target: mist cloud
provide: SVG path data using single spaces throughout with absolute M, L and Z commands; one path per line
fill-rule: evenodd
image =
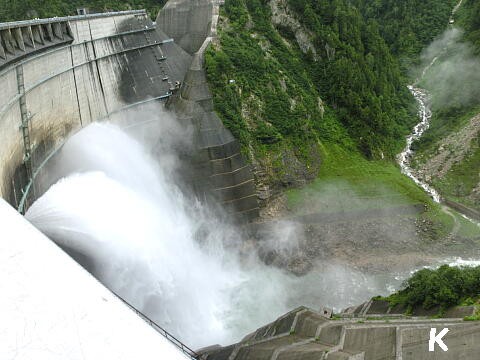
M 480 95 L 480 59 L 474 55 L 471 44 L 462 41 L 463 37 L 463 32 L 459 29 L 453 28 L 446 31 L 424 50 L 421 57 L 422 61 L 422 68 L 432 65 L 425 73 L 421 85 L 431 92 L 433 99 L 433 108 L 438 109 L 467 106 L 478 103 Z
M 194 139 L 188 126 L 158 109 L 142 110 L 128 114 L 127 121 L 117 121 L 122 125 L 92 124 L 71 137 L 47 168 L 53 185 L 31 206 L 26 215 L 27 219 L 71 254 L 108 287 L 193 348 L 219 343 L 226 344 L 239 340 L 245 335 L 299 305 L 306 305 L 317 309 L 322 305 L 339 309 L 362 302 L 372 296 L 387 293 L 395 283 L 394 274 L 387 279 L 373 277 L 332 260 L 319 262 L 304 276 L 296 276 L 284 269 L 285 264 L 274 263 L 269 267 L 259 254 L 259 249 L 283 259 L 300 256 L 305 242 L 304 227 L 290 221 L 272 223 L 262 244 L 249 243 L 241 229 L 233 225 L 208 205 L 199 201 L 188 187 L 180 187 L 182 153 Z M 144 122 L 143 128 L 129 127 Z

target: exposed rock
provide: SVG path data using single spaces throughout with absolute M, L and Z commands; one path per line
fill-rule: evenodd
M 286 216 L 288 212 L 286 195 L 283 193 L 277 196 L 272 196 L 270 189 L 267 185 L 262 188 L 257 188 L 257 193 L 258 197 L 262 200 L 267 200 L 265 207 L 260 210 L 260 217 L 265 220 L 272 219 L 277 219 Z
M 468 198 L 477 206 L 480 206 L 480 182 L 472 191 Z
M 325 112 L 324 103 L 323 101 L 319 96 L 318 99 L 317 105 L 320 112 L 321 117 L 323 118 Z
M 272 13 L 272 21 L 274 25 L 281 26 L 290 29 L 295 36 L 296 41 L 303 53 L 307 54 L 310 50 L 316 60 L 317 58 L 317 52 L 311 40 L 313 36 L 308 30 L 303 27 L 290 9 L 286 0 L 271 0 L 270 5 Z
M 479 136 L 480 130 L 480 114 L 471 119 L 469 123 L 460 130 L 451 134 L 445 138 L 439 141 L 437 150 L 435 154 L 427 159 L 417 158 L 417 172 L 425 181 L 429 182 L 433 178 L 443 178 L 451 168 L 456 164 L 460 162 L 466 157 L 473 146 L 473 140 Z
M 257 156 L 253 153 L 253 149 L 250 149 L 250 157 L 255 178 L 258 199 L 261 210 L 261 217 L 267 219 L 271 218 L 274 214 L 281 215 L 286 208 L 286 202 L 281 195 L 284 190 L 293 187 L 302 187 L 317 176 L 322 163 L 320 151 L 316 143 L 312 143 L 309 148 L 309 152 L 308 156 L 310 160 L 307 163 L 296 154 L 294 149 L 286 147 L 273 154 L 261 156 Z

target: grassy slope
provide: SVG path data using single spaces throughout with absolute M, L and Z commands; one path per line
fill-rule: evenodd
M 325 143 L 323 147 L 323 157 L 324 161 L 318 177 L 313 183 L 302 190 L 292 190 L 288 192 L 289 203 L 296 211 L 300 211 L 302 203 L 326 186 L 341 181 L 340 191 L 352 192 L 362 198 L 375 199 L 385 199 L 388 204 L 393 206 L 411 204 L 429 203 L 429 197 L 407 177 L 401 174 L 396 166 L 391 161 L 367 161 L 358 153 L 346 150 L 340 146 L 330 143 Z
M 411 205 L 424 205 L 426 211 L 419 215 L 419 220 L 427 220 L 430 224 L 428 237 L 434 240 L 439 239 L 449 234 L 454 226 L 454 219 L 442 211 L 439 205 L 433 202 L 429 196 L 410 179 L 401 173 L 396 165 L 388 161 L 368 161 L 359 154 L 332 143 L 324 143 L 323 148 L 323 163 L 319 175 L 315 181 L 301 189 L 292 189 L 287 192 L 288 205 L 295 215 L 303 215 L 316 207 L 311 205 L 320 198 L 322 202 L 328 202 L 328 208 L 315 209 L 315 211 L 325 212 L 346 211 L 358 211 L 368 209 L 380 209 L 387 210 L 396 206 Z M 478 236 L 478 230 L 458 215 L 454 213 L 460 224 L 459 235 L 467 237 Z M 333 201 L 329 201 L 328 196 L 334 197 Z

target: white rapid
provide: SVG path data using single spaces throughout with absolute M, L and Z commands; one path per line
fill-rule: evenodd
M 447 52 L 447 48 L 443 48 L 440 54 L 438 54 L 432 58 L 428 64 L 422 71 L 420 77 L 416 80 L 414 84 L 408 86 L 408 88 L 417 101 L 419 107 L 418 114 L 420 121 L 414 128 L 413 132 L 407 138 L 407 144 L 404 150 L 397 156 L 397 160 L 401 169 L 402 173 L 411 178 L 416 184 L 422 188 L 432 197 L 435 202 L 439 203 L 441 199 L 440 194 L 431 186 L 417 177 L 410 165 L 411 160 L 414 153 L 412 149 L 412 144 L 421 138 L 430 125 L 430 121 L 432 116 L 432 112 L 430 106 L 430 95 L 427 90 L 418 87 L 419 82 L 424 78 L 427 73 L 434 65 L 443 53 Z M 455 13 L 456 13 L 464 0 L 460 0 L 456 5 L 452 11 L 449 23 L 453 23 Z
M 440 195 L 435 189 L 425 182 L 416 177 L 410 165 L 410 162 L 414 152 L 413 153 L 412 146 L 413 142 L 420 139 L 424 133 L 429 127 L 432 114 L 429 103 L 429 95 L 426 90 L 419 88 L 414 85 L 407 86 L 417 101 L 419 106 L 419 110 L 418 113 L 421 120 L 415 127 L 412 134 L 407 137 L 407 144 L 403 152 L 399 154 L 397 159 L 403 173 L 409 177 L 418 185 L 422 188 L 432 197 L 435 202 L 440 202 Z

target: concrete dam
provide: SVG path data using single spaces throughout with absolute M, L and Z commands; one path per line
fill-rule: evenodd
M 23 213 L 43 191 L 36 180 L 42 176 L 42 166 L 71 134 L 93 122 L 100 121 L 150 102 L 162 102 L 176 114 L 181 123 L 195 124 L 195 140 L 194 168 L 200 169 L 191 181 L 200 195 L 217 199 L 231 211 L 247 218 L 254 218 L 258 211 L 252 172 L 241 156 L 238 143 L 215 114 L 202 63 L 203 52 L 211 39 L 207 36 L 212 30 L 213 11 L 218 10 L 218 5 L 203 6 L 194 12 L 197 21 L 190 21 L 194 14 L 173 3 L 160 14 L 156 28 L 143 10 L 1 24 L 0 67 L 1 98 L 0 111 L 0 126 L 4 142 L 1 150 L 0 195 Z M 176 44 L 175 37 L 183 47 Z
M 6 359 L 23 352 L 25 358 L 37 358 L 45 348 L 60 358 L 186 358 L 210 360 L 289 359 L 476 359 L 480 349 L 480 326 L 475 322 L 464 322 L 462 318 L 475 312 L 475 307 L 459 307 L 449 312 L 446 319 L 431 320 L 421 313 L 404 316 L 405 309 L 391 309 L 386 302 L 371 300 L 333 315 L 332 310 L 317 304 L 315 309 L 283 302 L 279 299 L 294 288 L 296 304 L 315 293 L 310 287 L 301 290 L 300 281 L 247 258 L 240 261 L 229 252 L 248 253 L 249 245 L 239 245 L 237 229 L 212 218 L 219 212 L 241 224 L 257 218 L 259 210 L 254 175 L 235 138 L 216 115 L 205 72 L 204 53 L 215 37 L 222 0 L 169 0 L 153 23 L 142 10 L 32 20 L 0 24 L 0 134 L 3 143 L 0 149 L 0 198 L 0 221 L 6 241 L 0 239 L 0 283 L 6 284 L 6 304 L 12 329 L 0 330 L 0 339 L 7 338 Z M 160 129 L 185 134 L 189 144 L 180 144 L 175 158 L 166 158 L 163 176 L 156 177 L 142 149 L 114 127 L 94 125 L 111 123 L 160 135 L 150 127 L 151 122 L 169 123 Z M 89 169 L 90 162 L 109 163 L 102 169 L 125 180 L 120 185 L 98 173 L 62 180 L 67 170 L 63 169 L 65 158 L 74 164 L 75 170 Z M 451 329 L 443 339 L 450 349 L 429 351 L 430 328 Z M 99 283 L 37 230 L 41 231 L 98 278 Z M 176 187 L 184 187 L 208 206 L 193 204 Z M 125 184 L 132 185 L 141 195 L 124 194 Z M 174 170 L 182 176 L 180 185 L 169 177 Z M 98 229 L 98 219 L 104 213 L 112 213 Z M 192 213 L 201 218 L 212 230 L 202 228 Z M 222 335 L 237 324 L 234 337 Z M 162 314 L 163 325 L 150 315 L 156 313 Z M 91 148 L 87 159 L 77 155 Z M 158 244 L 158 238 L 170 240 L 169 244 Z M 169 150 L 160 146 L 155 155 Z M 263 326 L 252 332 L 252 323 Z M 86 191 L 93 182 L 100 187 Z M 121 278 L 131 269 L 130 279 Z M 167 314 L 163 307 L 176 308 Z M 100 284 L 108 282 L 111 292 Z M 182 326 L 190 331 L 183 337 Z M 211 338 L 226 346 L 214 345 Z M 160 275 L 167 279 L 158 285 Z M 61 237 L 75 235 L 64 242 Z M 0 359 L 4 350 L 0 340 Z

